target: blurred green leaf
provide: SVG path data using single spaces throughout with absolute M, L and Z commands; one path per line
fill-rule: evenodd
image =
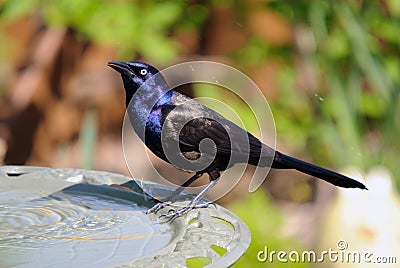
M 395 16 L 400 17 L 400 2 L 397 0 L 389 0 L 385 1 L 387 2 L 389 9 L 390 13 Z
M 323 45 L 326 50 L 326 54 L 332 58 L 332 60 L 344 58 L 348 56 L 351 52 L 351 51 L 348 38 L 346 37 L 340 29 L 337 28 L 333 30 L 328 39 L 326 39 Z
M 178 44 L 170 38 L 174 28 L 182 18 L 189 17 L 184 11 L 188 4 L 184 1 L 165 2 L 161 1 L 143 1 L 133 2 L 129 1 L 83 0 L 65 0 L 53 1 L 49 0 L 35 1 L 13 1 L 9 0 L 1 11 L 0 16 L 4 18 L 15 19 L 23 15 L 34 12 L 41 14 L 48 25 L 59 27 L 68 27 L 74 29 L 81 38 L 97 43 L 116 46 L 122 58 L 134 58 L 136 54 L 141 54 L 149 60 L 164 64 L 171 61 L 176 57 L 178 50 Z M 201 14 L 201 9 L 194 7 L 193 11 Z M 204 9 L 203 19 L 197 19 L 197 24 L 204 19 Z
M 0 6 L 1 7 L 0 12 L 0 17 L 6 20 L 15 20 L 15 19 L 27 14 L 33 12 L 38 4 L 39 0 L 20 0 L 16 1 L 4 1 L 3 7 Z

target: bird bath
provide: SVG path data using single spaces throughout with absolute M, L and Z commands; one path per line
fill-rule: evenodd
M 207 258 L 211 266 L 230 266 L 245 252 L 250 242 L 250 233 L 247 227 L 237 216 L 218 205 L 192 211 L 187 215 L 170 222 L 160 219 L 159 215 L 166 212 L 167 208 L 160 211 L 157 215 L 144 213 L 147 209 L 154 205 L 154 201 L 142 191 L 142 186 L 154 196 L 167 196 L 172 190 L 164 186 L 135 180 L 125 176 L 106 172 L 71 169 L 57 169 L 22 166 L 2 166 L 0 170 L 0 266 L 40 267 L 47 266 L 67 267 L 76 266 L 91 266 L 136 267 L 185 266 L 188 258 Z M 215 247 L 222 248 L 223 255 L 220 250 L 214 251 Z

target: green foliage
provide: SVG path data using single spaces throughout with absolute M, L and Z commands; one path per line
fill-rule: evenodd
M 101 44 L 116 46 L 121 57 L 131 59 L 139 54 L 153 62 L 164 63 L 169 62 L 177 56 L 178 44 L 170 37 L 178 23 L 191 15 L 186 13 L 187 5 L 186 1 L 134 1 L 83 0 L 61 0 L 57 1 L 47 0 L 29 0 L 13 1 L 9 0 L 5 2 L 0 14 L 0 19 L 11 20 L 30 13 L 41 13 L 46 23 L 56 27 L 68 27 L 73 29 L 84 39 Z M 196 19 L 186 20 L 185 27 L 197 27 L 202 24 L 205 17 L 205 10 L 199 6 L 192 6 L 189 10 L 196 15 Z
M 248 41 L 245 47 L 241 49 L 235 53 L 233 53 L 232 58 L 239 62 L 243 63 L 245 65 L 252 66 L 262 63 L 264 59 L 269 57 L 271 53 L 270 53 L 268 44 L 267 43 L 256 36 L 251 36 Z
M 269 262 L 268 260 L 264 263 L 258 261 L 257 256 L 258 252 L 262 250 L 267 246 L 269 250 L 279 251 L 283 250 L 287 252 L 294 250 L 301 252 L 302 249 L 299 243 L 294 240 L 293 238 L 285 237 L 280 230 L 283 218 L 277 207 L 273 204 L 270 201 L 264 192 L 260 190 L 251 194 L 245 201 L 241 200 L 230 205 L 228 208 L 241 218 L 249 227 L 252 237 L 252 241 L 249 248 L 241 259 L 232 266 L 235 267 L 258 267 L 262 266 L 269 267 L 287 267 L 289 263 L 282 263 L 277 261 Z M 305 263 L 290 263 L 290 267 L 309 267 L 309 265 Z
M 308 135 L 310 135 L 309 131 L 313 129 L 314 120 L 313 109 L 309 102 L 314 102 L 319 103 L 320 101 L 319 97 L 311 96 L 311 101 L 308 96 L 302 92 L 294 89 L 296 88 L 295 79 L 295 73 L 292 67 L 287 67 L 282 69 L 277 78 L 281 86 L 279 96 L 276 101 L 271 102 L 272 110 L 276 125 L 277 132 L 280 138 L 281 139 L 290 141 L 293 146 L 298 147 L 305 147 Z
M 275 10 L 294 24 L 294 30 L 304 28 L 312 34 L 308 41 L 314 45 L 305 49 L 299 43 L 295 43 L 297 49 L 284 51 L 277 47 L 269 47 L 269 57 L 275 49 L 283 52 L 278 55 L 289 64 L 280 73 L 279 77 L 281 94 L 270 104 L 275 117 L 279 137 L 286 139 L 288 143 L 308 149 L 313 156 L 323 162 L 329 160 L 342 165 L 356 165 L 366 169 L 375 165 L 384 165 L 390 168 L 396 178 L 400 178 L 400 172 L 395 155 L 400 151 L 400 119 L 400 93 L 400 62 L 399 58 L 400 46 L 400 14 L 398 1 L 385 1 L 381 2 L 371 1 L 341 1 L 270 1 L 265 7 Z M 292 62 L 293 57 L 301 62 L 300 67 L 307 65 L 313 74 L 315 84 L 299 89 L 297 83 L 305 74 Z M 255 46 L 250 38 L 249 47 Z M 298 30 L 297 34 L 302 35 Z

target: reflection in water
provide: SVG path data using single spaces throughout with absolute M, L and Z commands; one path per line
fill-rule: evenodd
M 130 201 L 113 198 L 101 195 L 90 194 L 58 192 L 44 198 L 23 201 L 24 192 L 14 192 L 12 194 L 0 193 L 0 266 L 37 266 L 50 265 L 65 266 L 94 264 L 101 266 L 116 264 L 128 261 L 159 249 L 168 244 L 171 239 L 172 233 L 170 225 L 166 224 L 155 224 L 143 213 L 148 207 L 140 207 Z

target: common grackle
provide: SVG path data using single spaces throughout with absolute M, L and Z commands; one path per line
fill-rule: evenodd
M 178 168 L 190 172 L 197 172 L 173 193 L 174 195 L 163 200 L 147 212 L 154 212 L 176 200 L 176 196 L 204 173 L 208 173 L 210 182 L 186 207 L 166 214 L 167 218 L 180 216 L 195 208 L 208 206 L 208 204 L 198 204 L 208 190 L 216 184 L 220 176 L 220 172 L 225 170 L 237 163 L 245 163 L 264 166 L 269 164 L 272 168 L 283 169 L 293 169 L 321 179 L 339 187 L 367 189 L 362 183 L 340 174 L 286 155 L 277 151 L 262 143 L 254 136 L 214 111 L 194 100 L 169 88 L 168 84 L 158 70 L 147 64 L 139 62 L 110 61 L 107 65 L 121 74 L 126 94 L 126 105 L 129 118 L 135 131 L 145 144 L 155 155 Z M 200 168 L 191 165 L 181 159 L 172 157 L 166 153 L 172 143 L 176 143 L 185 160 L 192 160 L 205 159 L 200 164 Z M 214 145 L 203 147 L 201 143 L 206 139 L 211 139 Z

